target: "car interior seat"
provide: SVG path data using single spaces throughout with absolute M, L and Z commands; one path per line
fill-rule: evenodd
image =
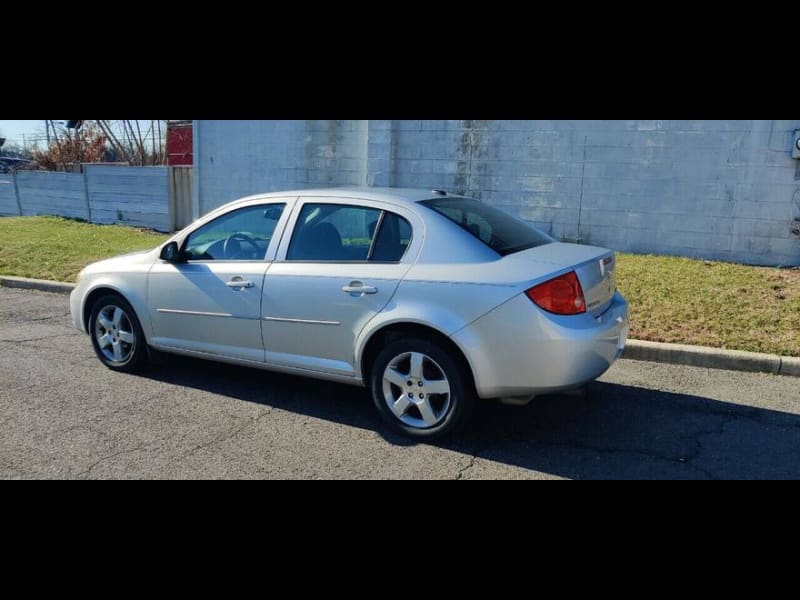
M 289 258 L 296 260 L 333 259 L 342 259 L 342 238 L 335 226 L 330 223 L 321 223 L 304 231 L 297 241 L 290 249 Z

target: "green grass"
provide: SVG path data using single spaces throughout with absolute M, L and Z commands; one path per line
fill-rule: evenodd
M 800 356 L 800 270 L 764 268 L 682 258 L 619 254 L 617 280 L 619 288 L 631 303 L 631 337 L 645 340 L 681 343 Z M 53 217 L 0 217 L 0 274 L 73 282 L 81 268 L 93 261 L 136 250 L 153 248 L 168 236 L 122 226 L 100 226 Z
M 0 221 L 0 274 L 51 280 L 73 282 L 81 268 L 94 261 L 132 251 L 154 248 L 169 236 L 124 226 L 106 225 L 96 225 L 55 217 L 2 217 Z
M 631 304 L 631 337 L 644 340 L 701 345 L 722 348 L 800 356 L 800 270 L 777 269 L 673 257 L 620 254 L 618 258 L 617 279 L 618 287 Z

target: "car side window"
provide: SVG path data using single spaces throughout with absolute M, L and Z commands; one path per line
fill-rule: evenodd
M 382 211 L 372 208 L 347 205 L 323 204 L 308 203 L 304 205 L 297 220 L 287 254 L 287 260 L 294 261 L 337 262 L 360 262 L 368 260 L 373 238 Z
M 263 260 L 278 222 L 286 204 L 270 204 L 247 207 L 227 213 L 208 223 L 191 233 L 184 244 L 183 255 L 188 260 L 222 261 L 231 260 Z
M 411 243 L 412 231 L 410 223 L 402 217 L 393 213 L 385 212 L 381 224 L 380 229 L 374 243 L 370 260 L 374 262 L 396 262 L 400 261 Z

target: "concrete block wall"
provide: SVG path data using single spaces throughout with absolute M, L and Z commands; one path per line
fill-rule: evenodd
M 800 120 L 633 120 L 627 121 L 373 120 L 369 121 L 195 121 L 196 159 L 195 181 L 201 214 L 234 198 L 262 191 L 334 185 L 357 185 L 440 188 L 474 196 L 532 222 L 558 238 L 611 247 L 623 251 L 680 255 L 770 265 L 800 265 L 800 237 L 797 233 L 800 215 L 800 162 L 791 158 L 792 135 Z
M 176 192 L 170 188 L 170 167 L 146 167 L 83 165 L 83 173 L 48 172 L 42 171 L 20 171 L 13 175 L 0 175 L 0 216 L 9 215 L 20 216 L 51 215 L 82 219 L 95 223 L 132 225 L 167 231 L 171 230 L 171 218 L 177 218 L 175 206 L 170 207 L 170 195 Z
M 0 174 L 0 216 L 5 215 L 12 215 L 17 216 L 20 214 L 17 202 L 15 188 L 14 175 Z
M 92 222 L 107 224 L 116 223 L 154 228 L 163 231 L 170 230 L 168 169 L 164 167 L 136 167 L 84 165 Z
M 89 217 L 84 177 L 81 173 L 22 171 L 16 174 L 17 191 L 23 216 L 42 215 L 54 215 L 87 220 Z
M 202 166 L 203 174 L 194 180 L 198 190 L 198 213 L 203 214 L 229 201 L 258 192 L 278 191 L 283 189 L 353 185 L 363 185 L 366 178 L 367 158 L 367 121 L 344 120 L 244 121 L 194 121 L 195 167 Z

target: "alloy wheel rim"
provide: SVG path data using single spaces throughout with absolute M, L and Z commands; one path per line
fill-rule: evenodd
M 435 427 L 444 421 L 451 407 L 451 394 L 449 381 L 442 368 L 431 358 L 424 353 L 414 352 L 406 352 L 395 357 L 387 366 L 383 375 L 383 392 L 385 401 L 392 414 L 405 425 L 419 429 L 429 429 Z
M 108 305 L 99 310 L 95 325 L 95 338 L 99 348 L 105 358 L 110 362 L 116 364 L 123 364 L 129 359 L 135 348 L 136 341 L 132 323 L 129 317 L 123 309 L 115 305 Z

